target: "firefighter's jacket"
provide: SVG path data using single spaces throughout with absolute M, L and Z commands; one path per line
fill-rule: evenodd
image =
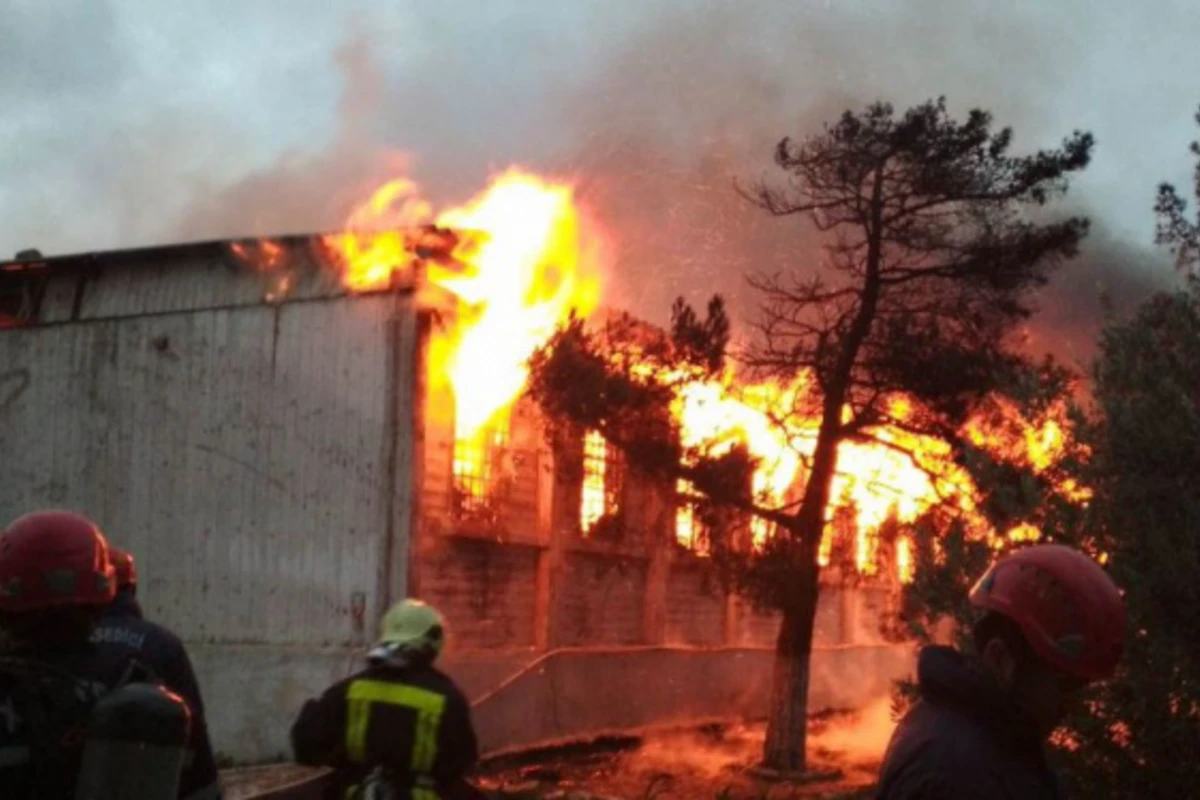
M 188 800 L 216 800 L 220 798 L 219 775 L 210 741 L 201 694 L 190 659 L 180 639 L 165 627 L 143 618 L 135 597 L 127 590 L 122 590 L 94 627 L 91 640 L 103 658 L 111 663 L 133 658 L 146 667 L 167 688 L 180 696 L 188 705 L 191 712 L 191 731 L 188 752 L 180 782 L 179 797 Z
M 876 800 L 1062 800 L 1064 794 L 1046 759 L 1042 738 L 1028 719 L 956 650 L 944 647 L 925 647 L 918 660 L 919 700 L 897 726 L 883 760 Z
M 430 665 L 399 667 L 378 662 L 329 688 L 320 698 L 307 702 L 290 730 L 295 759 L 299 763 L 334 767 L 335 773 L 327 798 L 344 798 L 350 788 L 357 786 L 374 768 L 384 767 L 400 798 L 415 800 L 437 800 L 463 787 L 464 776 L 478 761 L 477 741 L 467 700 L 451 679 Z
M 99 699 L 116 687 L 127 674 L 125 666 L 100 657 L 87 641 L 50 651 L 44 650 L 33 651 L 11 644 L 0 658 L 0 797 L 15 800 L 73 800 L 92 708 Z

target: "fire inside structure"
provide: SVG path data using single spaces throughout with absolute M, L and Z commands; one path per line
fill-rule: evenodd
M 409 180 L 390 181 L 352 212 L 343 231 L 327 235 L 206 243 L 48 259 L 34 253 L 0 266 L 0 449 L 21 456 L 0 461 L 0 518 L 45 505 L 74 506 L 101 520 L 114 540 L 142 559 L 146 610 L 179 631 L 193 649 L 218 750 L 241 762 L 286 754 L 286 724 L 304 699 L 349 671 L 370 639 L 376 616 L 395 598 L 414 593 L 441 607 L 452 624 L 446 667 L 471 693 L 484 748 L 495 749 L 674 719 L 760 714 L 765 707 L 776 619 L 724 590 L 705 551 L 702 521 L 689 501 L 690 488 L 644 477 L 594 430 L 554 437 L 526 390 L 529 357 L 572 312 L 587 317 L 601 313 L 611 250 L 605 234 L 576 201 L 571 187 L 512 169 L 466 205 L 435 213 Z M 857 707 L 910 667 L 908 648 L 883 641 L 879 628 L 911 566 L 909 544 L 879 537 L 888 519 L 910 520 L 937 502 L 974 514 L 975 491 L 944 444 L 885 429 L 877 442 L 843 446 L 823 558 L 830 560 L 835 535 L 853 540 L 853 589 L 831 568 L 818 613 L 811 708 Z M 808 378 L 798 374 L 791 385 L 745 384 L 731 371 L 724 379 L 686 384 L 672 408 L 685 444 L 714 452 L 742 443 L 760 460 L 752 485 L 761 502 L 783 505 L 797 497 L 815 431 L 810 420 L 785 429 L 772 422 Z M 1029 422 L 1003 410 L 969 430 L 976 442 L 1048 467 L 1070 446 L 1055 414 Z M 632 705 L 626 695 L 629 680 L 651 681 L 660 690 Z M 752 519 L 746 546 L 757 546 L 775 532 Z
M 510 477 L 499 454 L 507 449 L 513 411 L 527 380 L 526 360 L 572 312 L 586 316 L 598 308 L 606 269 L 604 236 L 575 204 L 570 187 L 509 170 L 469 205 L 436 214 L 416 196 L 417 186 L 405 179 L 389 182 L 350 215 L 347 233 L 328 239 L 342 251 L 345 285 L 359 291 L 386 284 L 392 272 L 406 265 L 404 240 L 385 232 L 435 218 L 438 226 L 458 231 L 461 239 L 451 254 L 428 272 L 429 282 L 452 293 L 460 318 L 434 332 L 431 379 L 448 392 L 453 410 L 455 492 L 469 505 L 477 506 Z M 836 507 L 854 507 L 857 524 L 856 565 L 862 572 L 875 572 L 878 544 L 872 536 L 889 516 L 907 522 L 934 503 L 953 502 L 971 511 L 974 495 L 966 474 L 950 463 L 946 444 L 895 430 L 883 430 L 877 443 L 850 443 L 842 447 L 833 493 Z M 755 493 L 783 505 L 802 485 L 802 462 L 815 444 L 815 420 L 798 420 L 785 431 L 776 423 L 808 377 L 800 374 L 789 387 L 772 383 L 738 384 L 732 374 L 722 383 L 697 381 L 682 388 L 676 410 L 685 445 L 719 450 L 735 443 L 746 444 L 762 464 L 754 477 Z M 579 525 L 584 532 L 617 511 L 622 468 L 614 461 L 615 451 L 594 431 L 583 436 L 584 483 Z M 1052 415 L 1035 426 L 1022 420 L 1025 450 L 1047 465 L 1064 447 L 1060 422 Z M 696 522 L 687 503 L 676 503 L 676 532 L 680 542 L 694 540 Z M 909 570 L 909 542 L 900 540 L 894 560 L 899 578 Z M 972 432 L 978 443 L 1006 446 L 980 424 Z M 772 535 L 766 522 L 754 520 L 755 542 Z M 895 416 L 906 418 L 905 402 L 895 401 Z M 823 555 L 827 559 L 832 540 L 827 537 Z

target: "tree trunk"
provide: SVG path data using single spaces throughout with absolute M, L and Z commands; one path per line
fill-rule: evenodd
M 776 646 L 768 722 L 763 758 L 765 767 L 786 772 L 803 772 L 806 768 L 807 704 L 810 679 L 812 643 L 818 596 L 816 574 L 807 578 L 794 600 L 784 608 Z
M 792 568 L 796 579 L 785 591 L 781 601 L 782 621 L 776 648 L 771 701 L 764 751 L 764 767 L 792 772 L 806 769 L 807 706 L 813 634 L 819 591 L 818 553 L 826 525 L 826 511 L 837 466 L 839 444 L 844 435 L 841 414 L 853 387 L 853 371 L 861 348 L 874 321 L 881 288 L 880 263 L 882 248 L 882 196 L 884 176 L 882 166 L 875 170 L 870 208 L 871 222 L 867 227 L 868 249 L 858 309 L 843 341 L 833 371 L 824 382 L 822 417 L 801 504 L 790 527 Z
M 807 706 L 814 627 L 819 595 L 819 572 L 818 554 L 825 527 L 825 513 L 837 462 L 836 418 L 827 407 L 824 421 L 818 436 L 811 469 L 803 498 L 791 532 L 790 557 L 795 578 L 781 599 L 781 626 L 777 641 L 767 733 L 764 745 L 764 766 L 781 771 L 800 772 L 806 769 Z

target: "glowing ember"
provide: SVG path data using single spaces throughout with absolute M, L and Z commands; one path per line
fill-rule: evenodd
M 269 303 L 279 302 L 286 296 L 292 285 L 292 275 L 287 270 L 289 263 L 289 252 L 285 245 L 271 238 L 238 242 L 234 242 L 229 245 L 230 250 L 238 260 L 259 272 L 273 274 L 273 287 L 264 293 L 264 300 Z
M 247 242 L 235 242 L 230 244 L 230 248 L 242 261 L 262 271 L 271 271 L 280 268 L 285 265 L 287 254 L 286 248 L 279 242 L 269 239 L 261 239 Z
M 707 549 L 701 535 L 700 524 L 696 516 L 695 506 L 686 500 L 696 496 L 694 488 L 689 481 L 682 479 L 677 481 L 676 491 L 680 501 L 676 517 L 676 539 L 682 546 L 703 555 Z

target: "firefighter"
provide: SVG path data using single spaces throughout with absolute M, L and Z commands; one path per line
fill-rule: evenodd
M 1085 685 L 1111 677 L 1121 657 L 1127 619 L 1120 591 L 1099 564 L 1078 551 L 1060 545 L 1045 544 L 1026 547 L 1001 558 L 975 583 L 968 600 L 982 614 L 973 628 L 975 652 L 968 656 L 948 647 L 930 646 L 920 652 L 917 673 L 920 698 L 898 725 L 884 757 L 877 794 L 878 800 L 934 800 L 969 797 L 979 800 L 1062 798 L 1062 790 L 1046 759 L 1045 744 Z
M 478 759 L 477 742 L 466 698 L 452 680 L 433 666 L 444 642 L 445 625 L 438 611 L 424 603 L 410 598 L 393 606 L 383 618 L 378 644 L 369 652 L 367 668 L 331 687 L 319 699 L 307 701 L 291 729 L 292 747 L 299 763 L 334 767 L 335 771 L 327 798 L 392 797 L 413 800 L 483 797 L 463 777 Z
M 143 619 L 144 615 L 137 597 L 138 577 L 136 564 L 132 554 L 110 545 L 110 557 L 113 564 L 117 582 L 117 596 L 104 616 L 116 618 L 130 618 Z
M 204 705 L 190 659 L 182 642 L 174 633 L 161 625 L 145 619 L 137 599 L 137 573 L 135 560 L 131 554 L 115 548 L 109 548 L 117 583 L 117 595 L 95 623 L 91 638 L 101 657 L 115 663 L 132 658 L 147 667 L 165 687 L 178 694 L 188 704 L 192 716 L 189 754 L 180 781 L 180 797 L 189 800 L 212 800 L 220 797 L 219 777 L 205 720 Z
M 128 676 L 130 665 L 100 659 L 88 640 L 94 621 L 116 595 L 116 580 L 105 537 L 91 519 L 66 511 L 42 511 L 21 516 L 0 533 L 0 625 L 9 644 L 0 661 L 0 788 L 2 797 L 72 800 L 91 709 L 95 702 Z

